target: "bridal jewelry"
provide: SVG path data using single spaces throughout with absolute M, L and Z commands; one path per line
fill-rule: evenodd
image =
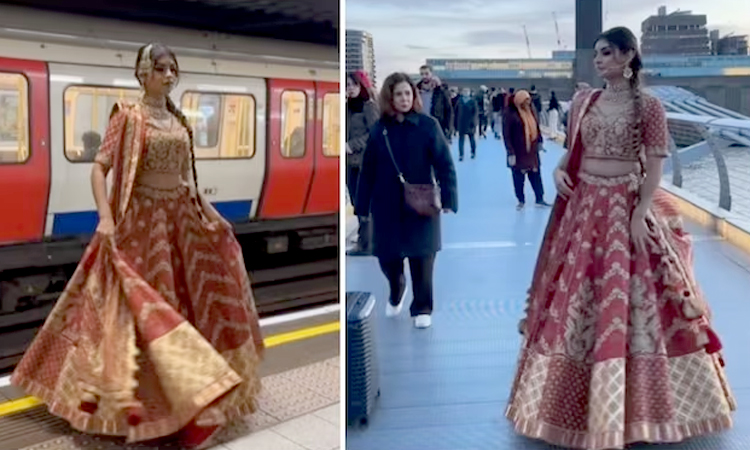
M 620 103 L 625 102 L 631 100 L 633 95 L 629 86 L 625 85 L 618 85 L 614 86 L 609 84 L 604 90 L 602 94 L 602 98 L 608 101 L 615 103 Z
M 166 107 L 166 103 L 165 99 L 156 99 L 152 97 L 143 96 L 141 101 L 146 108 L 150 116 L 157 120 L 164 120 L 169 118 L 170 114 Z

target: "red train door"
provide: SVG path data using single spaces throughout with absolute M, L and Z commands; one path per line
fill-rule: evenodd
M 305 214 L 337 213 L 339 208 L 340 129 L 341 119 L 339 87 L 338 83 L 324 82 L 316 82 L 315 150 L 315 161 L 313 178 L 305 210 Z
M 4 244 L 42 240 L 44 236 L 50 181 L 49 100 L 47 65 L 43 62 L 0 58 L 0 217 L 0 245 Z
M 263 218 L 279 218 L 302 215 L 313 175 L 314 155 L 314 128 L 315 86 L 313 81 L 269 80 L 269 129 L 267 164 L 263 193 L 259 206 L 258 217 Z

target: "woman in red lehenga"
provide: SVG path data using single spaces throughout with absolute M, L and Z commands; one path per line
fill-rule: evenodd
M 261 383 L 256 371 L 263 353 L 263 341 L 241 250 L 230 225 L 198 194 L 191 127 L 168 96 L 178 80 L 179 67 L 172 51 L 157 43 L 140 48 L 135 73 L 145 92 L 137 104 L 116 104 L 92 173 L 92 184 L 100 220 L 95 234 L 66 289 L 12 376 L 12 383 L 45 402 L 50 412 L 67 420 L 76 429 L 86 433 L 126 437 L 129 442 L 176 436 L 184 447 L 206 447 L 223 427 L 253 411 Z M 112 194 L 107 202 L 105 178 L 111 168 L 113 173 Z
M 724 374 L 719 341 L 709 324 L 710 314 L 692 274 L 691 245 L 676 208 L 666 194 L 658 190 L 664 157 L 668 155 L 669 137 L 664 109 L 658 100 L 641 90 L 638 77 L 642 66 L 635 36 L 626 28 L 615 28 L 603 34 L 596 44 L 596 68 L 607 83 L 607 88 L 581 91 L 573 99 L 569 127 L 570 148 L 554 173 L 559 195 L 543 240 L 528 299 L 527 317 L 519 324 L 525 338 L 506 414 L 518 433 L 557 445 L 591 450 L 620 448 L 634 442 L 675 442 L 731 427 L 735 403 Z

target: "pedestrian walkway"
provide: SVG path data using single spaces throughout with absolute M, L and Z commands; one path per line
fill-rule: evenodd
M 414 330 L 406 308 L 397 319 L 386 319 L 383 315 L 389 288 L 373 257 L 347 257 L 347 291 L 370 291 L 377 297 L 377 330 L 376 346 L 380 363 L 380 397 L 368 427 L 363 429 L 347 428 L 347 450 L 518 450 L 551 450 L 546 444 L 517 437 L 504 415 L 521 339 L 517 327 L 549 210 L 528 205 L 523 211 L 516 211 L 511 176 L 505 164 L 505 151 L 499 140 L 479 140 L 477 159 L 458 162 L 455 141 L 453 148 L 459 183 L 459 213 L 443 217 L 443 250 L 438 254 L 435 271 L 435 308 L 432 328 L 425 330 Z M 716 328 L 724 340 L 728 375 L 739 403 L 734 429 L 725 433 L 680 444 L 660 446 L 660 450 L 706 449 L 727 450 L 750 449 L 750 379 L 745 375 L 750 367 L 747 345 L 750 335 L 746 324 L 750 315 L 750 258 L 696 226 L 689 225 L 695 239 L 696 274 L 714 312 Z M 559 144 L 548 142 L 542 158 L 543 177 L 547 201 L 551 202 L 556 195 L 550 173 L 563 151 Z M 527 182 L 527 199 L 534 197 Z M 654 447 L 633 446 L 637 450 Z

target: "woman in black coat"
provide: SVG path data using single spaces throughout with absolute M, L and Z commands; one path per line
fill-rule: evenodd
M 404 189 L 386 143 L 387 139 L 397 166 L 407 183 L 428 185 L 435 178 L 440 188 L 443 212 L 457 212 L 457 184 L 455 170 L 447 141 L 438 122 L 430 116 L 422 113 L 421 101 L 415 85 L 405 73 L 394 73 L 386 79 L 380 95 L 380 106 L 383 111 L 382 117 L 372 130 L 364 156 L 355 203 L 355 214 L 360 215 L 372 214 L 373 226 L 373 254 L 378 257 L 381 268 L 390 285 L 390 296 L 385 315 L 392 317 L 398 315 L 403 305 L 405 293 L 404 258 L 409 258 L 414 296 L 410 309 L 416 328 L 430 327 L 433 304 L 433 272 L 436 253 L 441 249 L 440 215 L 424 216 L 418 214 L 405 203 Z
M 537 206 L 549 206 L 544 200 L 544 193 L 540 169 L 540 160 L 539 153 L 543 140 L 538 122 L 538 117 L 532 105 L 531 95 L 526 91 L 522 90 L 515 93 L 509 100 L 503 124 L 503 135 L 508 157 L 508 165 L 512 171 L 515 192 L 518 202 L 517 209 L 521 210 L 525 206 L 524 184 L 527 175 L 535 194 Z
M 362 71 L 357 71 L 347 75 L 346 134 L 346 178 L 347 188 L 352 204 L 356 196 L 356 188 L 360 174 L 363 156 L 371 130 L 379 118 L 379 112 L 375 97 L 368 76 Z M 351 256 L 362 256 L 369 255 L 371 250 L 371 225 L 368 216 L 358 216 L 358 225 L 359 223 L 357 247 L 346 253 Z

